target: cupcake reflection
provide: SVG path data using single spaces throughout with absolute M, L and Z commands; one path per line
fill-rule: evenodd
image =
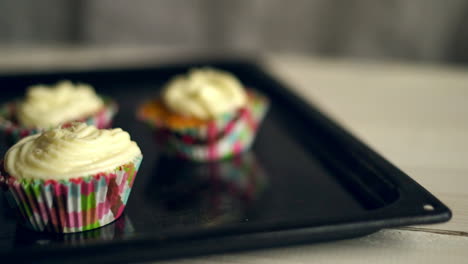
M 23 246 L 28 245 L 44 246 L 57 243 L 58 244 L 80 245 L 84 245 L 91 242 L 102 241 L 107 241 L 123 239 L 130 237 L 135 233 L 135 230 L 130 219 L 127 214 L 124 214 L 116 221 L 103 227 L 83 232 L 66 234 L 44 233 L 32 231 L 21 227 L 18 228 L 16 232 L 15 244 Z
M 222 223 L 237 222 L 244 219 L 247 211 L 255 206 L 255 202 L 259 199 L 267 184 L 266 175 L 252 152 L 248 152 L 227 160 L 208 163 L 194 163 L 187 161 L 162 157 L 158 162 L 153 182 L 148 185 L 153 187 L 148 189 L 148 194 L 159 206 L 161 224 L 169 227 L 206 226 L 218 225 Z

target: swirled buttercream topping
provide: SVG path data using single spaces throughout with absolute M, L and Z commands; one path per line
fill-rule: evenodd
M 103 107 L 103 102 L 101 98 L 97 96 L 94 90 L 90 85 L 84 84 L 74 84 L 69 81 L 62 81 L 53 86 L 38 85 L 29 87 L 25 99 L 18 105 L 17 114 L 17 118 L 20 124 L 28 127 L 43 128 L 51 128 L 60 124 L 80 119 L 96 113 Z
M 163 101 L 170 110 L 181 115 L 195 117 L 204 120 L 208 120 L 227 112 L 233 111 L 243 106 L 246 102 L 247 97 L 242 85 L 238 79 L 230 73 L 218 70 L 206 68 L 192 70 L 186 75 L 180 75 L 171 80 L 166 86 L 163 93 Z
M 136 143 L 130 139 L 130 135 L 126 132 L 119 128 L 111 129 L 98 129 L 93 126 L 89 126 L 84 123 L 72 123 L 71 126 L 63 128 L 55 128 L 44 132 L 24 138 L 9 149 L 6 154 L 4 167 L 6 172 L 18 179 L 42 179 L 47 180 L 51 179 L 56 180 L 76 178 L 91 175 L 102 172 L 109 172 L 119 166 L 132 161 L 142 153 Z

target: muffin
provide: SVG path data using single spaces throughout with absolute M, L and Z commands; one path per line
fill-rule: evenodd
M 86 122 L 99 128 L 106 128 L 110 127 L 112 119 L 117 111 L 117 106 L 115 102 L 108 98 L 98 96 L 90 85 L 84 84 L 74 84 L 69 81 L 62 81 L 52 86 L 41 85 L 37 85 L 29 87 L 25 97 L 21 100 L 10 102 L 0 106 L 0 130 L 5 135 L 8 144 L 13 144 L 23 137 L 37 133 L 56 126 L 74 121 Z
M 224 71 L 208 68 L 192 69 L 187 75 L 178 75 L 168 82 L 159 96 L 141 105 L 138 111 L 138 117 L 155 129 L 157 139 L 165 152 L 176 156 L 196 161 L 210 161 L 222 159 L 244 152 L 251 146 L 259 126 L 266 113 L 269 103 L 266 97 L 253 90 L 244 88 L 243 84 L 233 75 Z
M 7 151 L 1 176 L 9 200 L 12 201 L 23 223 L 34 230 L 62 233 L 68 233 L 88 230 L 100 227 L 112 222 L 122 214 L 127 201 L 142 159 L 142 154 L 137 144 L 131 140 L 128 133 L 119 128 L 111 129 L 98 129 L 94 126 L 83 123 L 74 122 L 66 126 L 59 127 L 37 134 L 25 137 Z

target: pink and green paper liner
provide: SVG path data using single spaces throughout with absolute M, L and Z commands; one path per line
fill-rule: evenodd
M 0 133 L 3 133 L 6 141 L 8 145 L 12 145 L 17 142 L 21 139 L 27 136 L 43 132 L 44 129 L 26 127 L 19 124 L 16 120 L 16 112 L 17 102 L 5 103 L 7 104 L 0 105 Z M 104 107 L 99 111 L 95 114 L 78 120 L 72 120 L 75 121 L 84 122 L 89 125 L 93 125 L 100 129 L 108 128 L 111 126 L 112 120 L 117 112 L 118 108 L 116 102 L 107 98 L 103 98 L 104 102 Z
M 249 149 L 255 138 L 258 129 L 269 107 L 269 102 L 267 98 L 257 92 L 249 91 L 249 100 L 247 105 L 232 113 L 225 114 L 209 122 L 204 126 L 179 129 L 169 129 L 165 124 L 143 116 L 138 117 L 147 123 L 154 129 L 157 140 L 165 152 L 171 155 L 190 160 L 197 161 L 211 161 L 223 159 L 239 154 Z
M 6 192 L 9 201 L 13 201 L 13 205 L 18 212 L 24 224 L 35 231 L 61 233 L 69 233 L 85 231 L 101 227 L 114 221 L 122 214 L 129 196 L 143 156 L 139 156 L 132 161 L 117 168 L 111 172 L 101 173 L 80 178 L 65 180 L 18 180 L 14 177 L 9 175 L 3 175 Z

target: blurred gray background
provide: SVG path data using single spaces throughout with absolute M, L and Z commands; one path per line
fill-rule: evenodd
M 220 52 L 239 51 L 276 51 L 299 52 L 323 55 L 372 58 L 386 58 L 447 63 L 458 62 L 468 63 L 468 0 L 256 0 L 76 0 L 0 0 L 0 46 L 15 47 L 74 45 L 93 46 L 123 46 L 154 45 L 188 49 Z

